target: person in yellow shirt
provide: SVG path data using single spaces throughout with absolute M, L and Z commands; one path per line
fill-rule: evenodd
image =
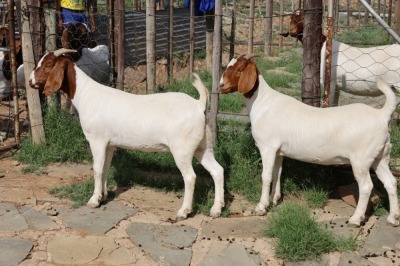
M 75 22 L 80 22 L 85 24 L 92 32 L 96 30 L 96 26 L 93 14 L 94 8 L 94 2 L 97 0 L 61 0 L 56 4 L 58 4 L 57 8 L 60 12 L 60 16 L 59 27 L 69 27 L 69 24 Z M 89 21 L 86 15 L 86 8 L 88 11 Z

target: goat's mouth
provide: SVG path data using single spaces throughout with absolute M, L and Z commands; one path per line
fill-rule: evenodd
M 235 91 L 236 91 L 235 88 L 235 87 L 228 83 L 229 84 L 221 84 L 220 87 L 220 91 L 222 94 L 226 94 L 231 93 Z
M 41 86 L 38 84 L 33 84 L 33 83 L 30 79 L 29 82 L 29 86 L 33 89 L 37 89 L 37 90 L 41 89 Z

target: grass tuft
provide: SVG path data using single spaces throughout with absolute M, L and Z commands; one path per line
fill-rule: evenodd
M 352 238 L 348 238 L 344 239 L 335 237 L 332 232 L 322 228 L 322 227 L 316 220 L 311 217 L 310 210 L 304 206 L 291 202 L 285 202 L 272 211 L 268 219 L 267 227 L 265 231 L 265 236 L 276 238 L 275 247 L 276 256 L 282 259 L 286 259 L 291 261 L 314 260 L 319 260 L 322 254 L 337 250 L 352 250 L 357 247 L 356 240 Z

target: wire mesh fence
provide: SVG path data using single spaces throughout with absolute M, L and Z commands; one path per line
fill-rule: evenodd
M 98 0 L 95 12 L 96 29 L 88 35 L 96 42 L 96 48 L 85 47 L 84 54 L 95 49 L 96 53 L 82 65 L 94 79 L 105 76 L 100 82 L 112 86 L 117 86 L 117 79 L 122 77 L 122 89 L 135 93 L 148 93 L 148 42 L 147 38 L 148 28 L 146 20 L 149 16 L 147 2 L 138 0 L 126 1 L 124 6 L 113 5 L 107 0 Z M 172 79 L 188 78 L 191 71 L 211 70 L 207 60 L 216 60 L 209 52 L 208 34 L 213 32 L 213 12 L 199 14 L 195 12 L 191 18 L 191 9 L 185 5 L 183 1 L 171 1 L 156 1 L 154 16 L 155 27 L 154 34 L 155 82 L 156 86 L 162 86 Z M 304 9 L 303 1 L 237 1 L 223 1 L 222 16 L 222 66 L 226 65 L 233 56 L 252 52 L 269 56 L 279 56 L 279 52 L 286 49 L 297 49 L 304 54 L 302 43 L 296 38 L 285 38 L 279 34 L 290 31 L 290 17 L 297 8 Z M 358 1 L 354 0 L 336 1 L 333 19 L 333 39 L 353 47 L 388 45 L 392 43 L 392 39 Z M 24 64 L 35 64 L 44 53 L 60 48 L 62 44 L 62 34 L 58 22 L 60 14 L 54 3 L 34 0 L 27 2 L 27 8 L 15 13 L 16 38 L 20 37 L 21 26 L 24 22 L 23 14 L 28 20 L 34 57 L 29 63 L 24 56 Z M 341 67 L 343 72 L 351 73 L 352 78 L 346 76 L 346 86 L 353 87 L 362 81 L 371 89 L 370 76 L 375 75 L 371 71 L 381 65 L 387 65 L 385 72 L 393 76 L 392 84 L 396 86 L 400 65 L 392 60 L 400 57 L 389 48 L 378 48 L 380 52 L 386 54 L 388 59 L 383 62 L 370 56 L 375 53 L 367 49 L 358 49 L 357 54 L 353 52 L 341 62 L 338 58 L 332 61 L 337 73 Z M 2 109 L 6 110 L 1 118 L 1 134 L 12 138 L 14 115 L 10 98 L 2 96 Z M 393 25 L 394 4 L 390 1 L 372 1 L 373 7 L 389 25 Z M 327 34 L 327 6 L 325 2 L 318 14 L 322 16 L 322 34 Z M 366 95 L 361 96 L 346 94 L 346 101 L 338 99 L 340 105 L 353 101 L 366 100 Z M 0 3 L 1 26 L 6 27 L 8 22 L 5 18 L 7 6 L 4 1 Z M 314 75 L 320 75 L 319 67 L 311 77 L 304 76 L 303 81 L 308 78 L 313 79 L 316 87 L 320 85 Z M 370 103 L 380 103 L 380 97 L 367 97 Z M 311 49 L 319 49 L 316 45 L 317 41 L 311 37 Z M 357 61 L 369 56 L 370 63 L 357 63 Z M 342 86 L 343 76 L 338 74 L 334 77 Z M 123 69 L 118 68 L 118 61 L 122 61 Z M 309 22 L 319 24 L 316 17 Z M 123 16 L 123 24 L 119 23 L 119 16 Z M 272 10 L 268 11 L 268 5 L 272 2 Z M 346 54 L 343 49 L 335 53 Z M 118 50 L 123 49 L 122 58 Z M 24 87 L 24 83 L 19 83 L 18 87 Z M 124 46 L 119 46 L 122 39 Z M 98 71 L 104 71 L 101 76 Z M 214 74 L 219 74 L 218 69 Z

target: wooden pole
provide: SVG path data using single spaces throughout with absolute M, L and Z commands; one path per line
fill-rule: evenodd
M 173 0 L 170 0 L 169 11 L 169 35 L 168 37 L 169 41 L 168 45 L 169 51 L 167 56 L 168 74 L 168 79 L 169 83 L 171 83 L 173 79 L 173 56 L 174 48 L 173 50 L 174 30 L 173 24 L 174 20 L 174 9 Z
M 115 50 L 117 49 L 116 46 L 116 36 L 114 24 L 115 9 L 114 0 L 107 0 L 107 5 L 109 26 L 108 28 L 110 35 L 110 69 L 112 70 L 110 74 L 110 79 L 113 86 L 115 85 L 115 75 L 114 75 L 116 63 L 116 55 Z
M 213 8 L 212 10 L 206 13 L 206 18 L 205 16 L 206 24 L 206 66 L 208 71 L 212 71 L 212 65 L 213 59 L 212 61 L 213 47 L 214 25 L 215 10 Z
M 394 24 L 394 30 L 397 34 L 398 35 L 400 36 L 400 0 L 397 0 L 396 3 L 395 9 Z
M 17 77 L 16 57 L 15 42 L 15 29 L 14 25 L 15 21 L 14 12 L 14 0 L 7 0 L 8 13 L 8 17 L 7 21 L 8 29 L 8 36 L 10 51 L 11 60 L 12 82 L 13 97 L 14 121 L 14 135 L 15 141 L 18 145 L 20 142 L 20 137 L 19 114 L 18 90 Z
M 324 83 L 325 81 L 324 88 L 324 100 L 323 107 L 328 107 L 331 105 L 330 102 L 330 95 L 331 90 L 330 86 L 331 76 L 332 54 L 332 41 L 333 33 L 332 35 L 333 21 L 333 0 L 329 0 L 328 3 L 328 9 L 327 26 L 326 47 L 325 69 L 324 73 L 320 74 L 325 76 Z M 322 61 L 325 58 L 321 58 Z M 336 102 L 338 101 L 333 101 Z
M 232 6 L 233 4 L 232 15 L 231 29 L 230 40 L 230 47 L 229 60 L 230 60 L 234 57 L 235 49 L 235 45 L 236 33 L 235 35 L 236 29 L 236 0 L 233 0 Z
M 50 9 L 49 6 L 48 7 L 44 13 L 45 25 L 46 23 L 45 32 L 46 37 L 45 46 L 45 51 L 48 52 L 53 51 L 57 49 L 56 44 L 56 31 L 57 27 L 56 18 L 56 12 L 54 9 Z M 47 97 L 48 106 L 55 105 L 61 106 L 61 97 L 60 93 L 56 93 L 52 95 Z
M 255 0 L 250 0 L 250 6 L 249 23 L 249 27 L 248 44 L 248 54 L 252 54 L 253 52 L 253 44 L 254 26 L 254 22 L 255 4 Z
M 116 15 L 116 23 L 115 32 L 117 32 L 117 52 L 116 50 L 117 58 L 117 75 L 116 88 L 120 90 L 124 90 L 124 77 L 125 55 L 125 8 L 124 10 L 125 4 L 125 0 L 117 0 L 117 9 L 115 13 Z
M 21 18 L 21 23 L 22 27 L 20 31 L 23 51 L 24 71 L 26 83 L 26 92 L 29 109 L 29 115 L 31 130 L 31 134 L 33 143 L 37 144 L 42 143 L 45 139 L 43 123 L 41 107 L 40 104 L 39 91 L 34 89 L 30 88 L 29 83 L 29 77 L 31 73 L 35 66 L 35 62 L 34 58 L 32 40 L 29 26 L 30 26 L 29 18 L 26 16 L 28 12 L 21 12 L 21 10 L 27 10 L 27 0 L 21 0 L 21 8 L 18 13 L 20 14 Z
M 194 0 L 190 0 L 190 24 L 189 43 L 189 76 L 191 76 L 194 70 Z
M 320 59 L 321 42 L 317 42 L 314 40 L 321 40 L 322 30 L 321 23 L 322 25 L 322 0 L 304 0 L 304 25 L 303 48 L 303 60 L 302 83 L 302 100 L 303 102 L 312 106 L 319 107 L 320 105 L 320 63 L 321 57 Z
M 283 26 L 284 18 L 283 16 L 284 12 L 284 1 L 282 0 L 280 0 L 280 11 L 279 28 L 279 32 L 283 32 Z M 282 49 L 283 47 L 283 36 L 280 36 L 279 39 L 279 48 Z
M 214 34 L 213 47 L 214 45 L 213 54 L 214 59 L 213 64 L 213 68 L 211 102 L 209 122 L 210 129 L 212 133 L 213 137 L 213 142 L 215 146 L 217 138 L 217 115 L 218 111 L 219 89 L 219 83 L 221 67 L 221 60 L 222 38 L 222 0 L 216 0 L 215 5 L 215 15 Z
M 155 32 L 155 0 L 146 0 L 146 51 L 147 73 L 147 93 L 154 93 L 156 85 L 155 74 L 156 74 L 155 61 L 155 43 L 156 39 Z
M 264 54 L 268 56 L 271 56 L 272 54 L 272 25 L 273 5 L 273 0 L 266 0 L 266 9 L 265 28 L 265 37 Z

